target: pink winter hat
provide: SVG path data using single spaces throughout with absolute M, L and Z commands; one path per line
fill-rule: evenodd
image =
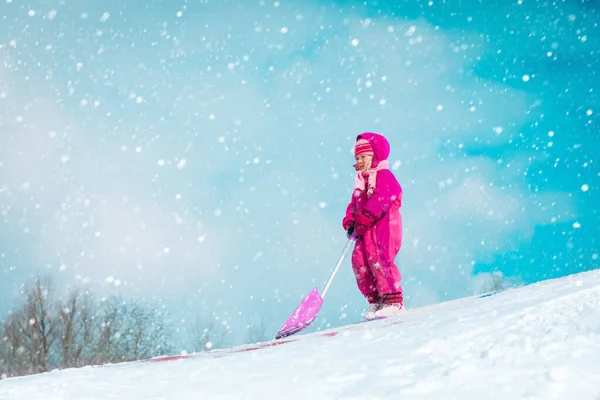
M 357 140 L 354 150 L 354 154 L 356 158 L 360 155 L 368 155 L 372 156 L 374 155 L 374 151 L 372 145 L 365 139 L 361 138 Z

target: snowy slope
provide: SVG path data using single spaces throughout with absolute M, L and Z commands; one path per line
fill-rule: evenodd
M 408 311 L 399 318 L 359 324 L 337 329 L 292 337 L 282 341 L 193 355 L 187 358 L 154 362 L 141 362 L 58 371 L 40 375 L 0 381 L 0 400 L 115 399 L 399 399 L 585 399 L 600 400 L 600 271 L 596 270 L 483 297 L 473 297 Z

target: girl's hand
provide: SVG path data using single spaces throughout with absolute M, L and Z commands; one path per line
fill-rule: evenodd
M 342 224 L 344 230 L 348 230 L 349 227 L 355 223 L 355 219 L 353 215 L 348 215 L 344 217 Z

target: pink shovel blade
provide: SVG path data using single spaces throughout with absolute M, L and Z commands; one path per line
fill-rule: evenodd
M 276 339 L 280 339 L 294 334 L 302 330 L 307 327 L 313 322 L 323 303 L 323 299 L 319 293 L 317 288 L 314 288 L 302 301 L 299 305 L 276 334 Z

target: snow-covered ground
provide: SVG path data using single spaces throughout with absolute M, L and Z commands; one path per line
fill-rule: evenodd
M 600 269 L 482 297 L 472 297 L 412 310 L 397 318 L 358 324 L 304 335 L 299 334 L 286 340 L 192 355 L 185 358 L 74 369 L 0 381 L 0 400 L 117 399 L 420 399 L 543 399 L 600 400 Z

